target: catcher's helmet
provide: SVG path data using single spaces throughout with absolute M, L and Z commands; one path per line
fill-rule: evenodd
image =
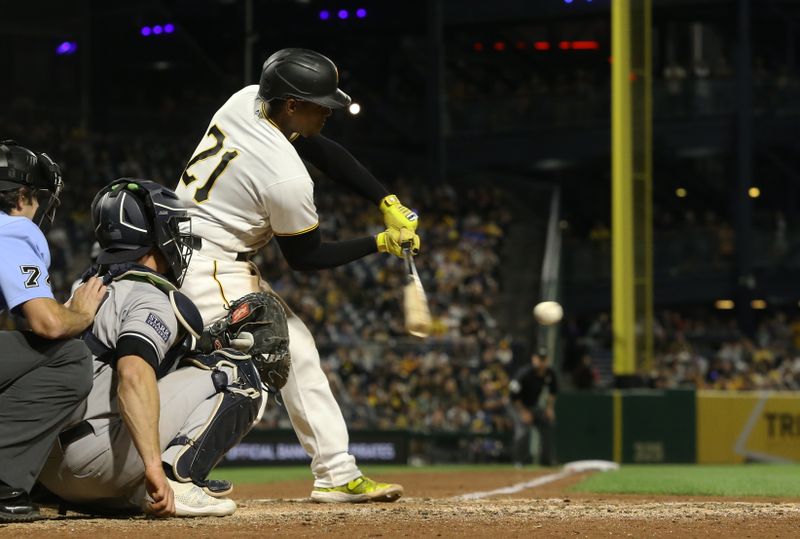
M 33 219 L 38 226 L 45 228 L 52 223 L 57 209 L 60 204 L 59 196 L 63 188 L 63 183 L 59 166 L 45 153 L 37 153 L 19 145 L 15 141 L 8 140 L 0 142 L 0 192 L 14 190 L 25 187 L 31 190 L 33 195 L 39 200 L 39 209 Z
M 165 276 L 177 286 L 181 285 L 193 251 L 190 220 L 187 211 L 173 191 L 152 181 L 126 178 L 121 178 L 104 187 L 95 197 L 91 205 L 92 220 L 96 238 L 102 249 L 97 259 L 97 264 L 104 265 L 135 261 L 153 249 L 161 253 L 169 266 Z
M 311 102 L 334 109 L 346 107 L 351 103 L 351 97 L 338 88 L 338 71 L 335 65 L 329 58 L 312 50 L 297 48 L 286 48 L 273 53 L 264 63 L 260 80 L 259 94 L 266 102 L 277 98 L 284 99 L 290 97 Z

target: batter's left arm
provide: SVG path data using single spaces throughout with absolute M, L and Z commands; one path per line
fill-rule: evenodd
M 336 142 L 320 134 L 307 138 L 301 136 L 296 138 L 293 142 L 294 147 L 302 159 L 312 164 L 336 182 L 347 187 L 375 204 L 379 204 L 390 192 L 346 149 Z

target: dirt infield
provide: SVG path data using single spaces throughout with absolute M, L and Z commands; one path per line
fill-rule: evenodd
M 479 500 L 458 500 L 453 497 L 475 492 L 491 490 L 529 481 L 547 472 L 505 470 L 501 471 L 410 473 L 381 476 L 381 480 L 402 482 L 407 496 L 393 504 L 316 505 L 308 499 L 310 483 L 303 481 L 240 486 L 233 495 L 240 507 L 234 516 L 225 518 L 173 519 L 166 521 L 141 518 L 93 518 L 70 512 L 64 517 L 28 524 L 0 525 L 0 537 L 28 538 L 61 536 L 102 538 L 131 537 L 252 537 L 254 532 L 260 536 L 279 537 L 485 537 L 703 537 L 798 537 L 800 533 L 800 499 L 746 499 L 621 496 L 573 494 L 566 489 L 580 478 L 575 476 L 536 488 Z M 55 517 L 55 510 L 47 507 L 44 512 Z

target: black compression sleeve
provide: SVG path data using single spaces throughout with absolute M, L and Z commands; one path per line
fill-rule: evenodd
M 292 236 L 275 236 L 278 244 L 286 260 L 293 269 L 301 271 L 308 271 L 324 269 L 340 266 L 378 251 L 374 236 L 335 242 L 322 242 L 320 230 L 316 228 L 308 233 Z
M 347 150 L 339 144 L 321 135 L 317 135 L 307 138 L 298 136 L 293 143 L 300 157 L 314 165 L 336 182 L 344 185 L 360 195 L 377 204 L 389 193 L 385 187 Z
M 127 356 L 136 356 L 140 357 L 156 371 L 160 362 L 153 345 L 148 343 L 145 337 L 138 337 L 130 335 L 123 335 L 116 343 L 113 361 L 113 366 L 116 366 L 116 362 L 121 358 Z

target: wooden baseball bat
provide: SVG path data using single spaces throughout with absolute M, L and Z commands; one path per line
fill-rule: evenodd
M 432 323 L 430 312 L 425 292 L 419 277 L 413 257 L 409 249 L 404 249 L 404 256 L 407 268 L 407 281 L 404 287 L 404 305 L 405 327 L 409 334 L 417 337 L 424 338 L 429 336 Z

